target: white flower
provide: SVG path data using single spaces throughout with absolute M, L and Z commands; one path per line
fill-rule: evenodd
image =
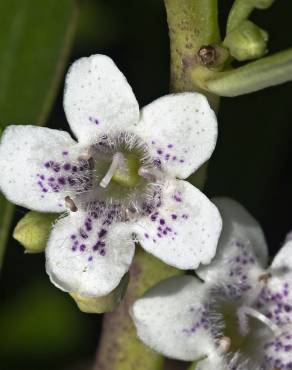
M 198 269 L 197 274 L 204 282 L 193 276 L 175 277 L 164 281 L 153 288 L 134 304 L 131 312 L 140 338 L 153 349 L 169 357 L 189 361 L 199 361 L 196 370 L 261 370 L 292 369 L 292 240 L 288 238 L 268 269 L 267 266 L 267 250 L 264 236 L 257 222 L 238 204 L 231 200 L 222 198 L 215 200 L 223 219 L 223 228 L 216 256 L 209 266 Z
M 132 90 L 125 78 L 110 58 L 102 55 L 94 55 L 76 61 L 68 72 L 64 97 L 64 109 L 71 128 L 78 141 L 73 140 L 67 132 L 32 126 L 10 126 L 3 133 L 0 145 L 0 188 L 10 201 L 33 210 L 48 212 L 63 212 L 67 209 L 69 215 L 60 219 L 52 230 L 46 251 L 47 271 L 54 284 L 64 290 L 91 296 L 104 296 L 116 287 L 128 269 L 134 255 L 135 241 L 139 241 L 144 249 L 171 265 L 183 269 L 196 268 L 201 263 L 208 264 L 214 255 L 221 228 L 221 218 L 217 209 L 202 193 L 183 179 L 189 176 L 211 156 L 215 146 L 217 135 L 216 118 L 205 97 L 195 93 L 186 93 L 162 97 L 140 111 Z

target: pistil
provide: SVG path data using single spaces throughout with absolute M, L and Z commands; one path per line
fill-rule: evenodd
M 100 184 L 101 187 L 105 188 L 107 187 L 114 176 L 116 171 L 120 168 L 122 168 L 125 166 L 124 163 L 124 157 L 122 153 L 118 152 L 113 155 L 113 158 L 110 166 L 106 174 L 101 181 Z

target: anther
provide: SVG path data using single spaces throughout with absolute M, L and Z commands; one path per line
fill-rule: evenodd
M 218 349 L 219 349 L 221 353 L 227 353 L 229 350 L 231 346 L 231 339 L 229 337 L 225 336 L 224 336 L 219 339 Z
M 264 282 L 262 283 L 267 284 L 269 280 L 272 276 L 272 274 L 270 273 L 267 273 L 263 274 L 258 277 L 258 281 L 260 282 Z
M 70 197 L 71 196 L 66 196 L 65 199 L 65 204 L 66 208 L 67 208 L 72 212 L 77 212 L 78 210 L 78 209 L 74 202 Z

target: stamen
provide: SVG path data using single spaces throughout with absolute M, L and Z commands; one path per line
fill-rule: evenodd
M 65 199 L 65 204 L 66 208 L 67 208 L 72 212 L 77 212 L 78 210 L 78 209 L 74 202 L 70 197 L 71 196 L 66 196 Z
M 243 306 L 238 309 L 238 317 L 240 326 L 240 330 L 242 334 L 243 335 L 247 335 L 249 331 L 249 328 L 247 316 L 250 316 L 255 318 L 260 321 L 267 326 L 268 326 L 275 336 L 279 336 L 281 332 L 278 326 L 263 314 L 256 310 L 250 307 L 246 306 Z
M 229 337 L 225 336 L 223 336 L 223 337 L 219 339 L 219 343 L 218 348 L 221 353 L 227 353 L 229 350 L 231 346 L 231 339 Z
M 102 180 L 101 179 L 100 185 L 101 187 L 106 188 L 110 182 L 116 171 L 116 170 L 124 164 L 124 158 L 123 154 L 118 152 L 119 153 L 115 153 L 113 156 L 112 162 L 106 174 Z

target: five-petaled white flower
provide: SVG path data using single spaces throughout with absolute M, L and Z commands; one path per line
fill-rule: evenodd
M 154 287 L 133 305 L 132 314 L 139 337 L 153 349 L 169 357 L 189 361 L 198 361 L 196 369 L 205 370 L 285 370 L 292 369 L 292 240 L 288 236 L 284 245 L 273 260 L 271 266 L 267 268 L 267 249 L 262 231 L 257 222 L 237 203 L 228 199 L 220 198 L 215 200 L 223 219 L 223 228 L 216 255 L 210 265 L 197 270 L 197 274 L 204 282 L 193 276 L 185 276 L 170 278 Z
M 139 241 L 144 249 L 171 265 L 184 269 L 196 268 L 200 263 L 207 264 L 214 256 L 221 228 L 221 218 L 217 209 L 199 190 L 183 180 L 209 159 L 214 149 L 217 136 L 217 125 L 216 118 L 205 97 L 195 93 L 184 93 L 162 97 L 140 111 L 134 95 L 125 78 L 110 58 L 101 54 L 77 60 L 68 71 L 64 96 L 64 108 L 69 123 L 78 143 L 66 132 L 33 126 L 10 126 L 3 133 L 0 146 L 0 189 L 14 203 L 34 210 L 46 212 L 63 212 L 67 209 L 69 215 L 58 220 L 51 233 L 46 250 L 47 271 L 53 283 L 64 290 L 91 296 L 103 296 L 114 289 L 128 269 L 134 255 L 135 241 Z

